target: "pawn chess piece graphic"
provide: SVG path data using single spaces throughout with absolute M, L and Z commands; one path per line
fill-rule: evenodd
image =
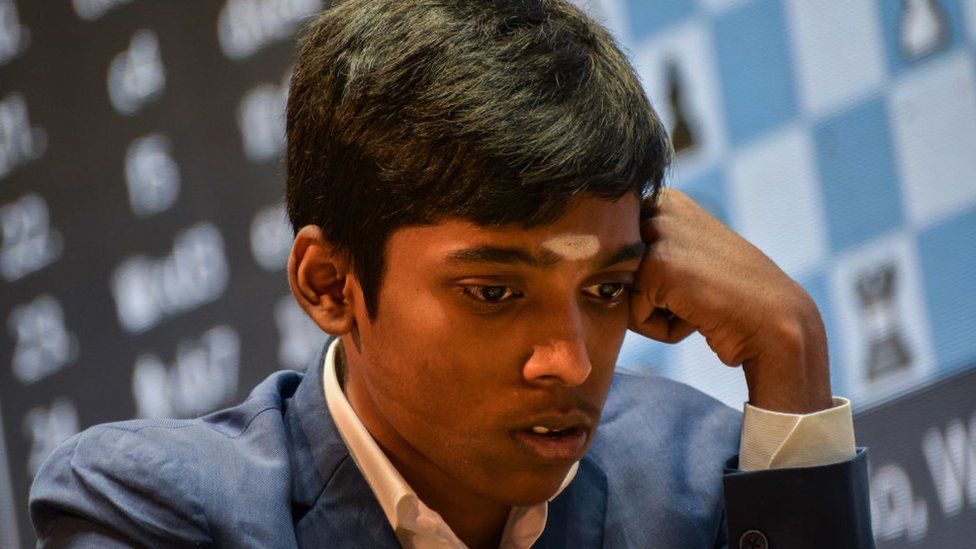
M 938 4 L 938 0 L 903 0 L 899 24 L 899 46 L 903 57 L 910 61 L 918 59 L 936 51 L 947 45 L 949 38 L 949 32 L 948 19 L 942 7 Z
M 897 312 L 897 271 L 894 263 L 885 263 L 874 269 L 860 273 L 856 282 L 856 290 L 861 307 L 863 330 L 867 340 L 866 372 L 869 380 L 874 380 L 906 369 L 911 365 L 912 357 L 904 340 Z
M 686 93 L 679 73 L 677 64 L 673 61 L 668 61 L 665 70 L 668 83 L 668 98 L 673 120 L 670 132 L 672 143 L 675 153 L 679 154 L 693 148 L 697 145 L 696 132 L 689 121 L 685 101 Z

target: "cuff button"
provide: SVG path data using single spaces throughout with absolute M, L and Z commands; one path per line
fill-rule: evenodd
M 740 537 L 739 544 L 739 549 L 768 549 L 768 541 L 765 535 L 761 532 L 757 530 L 748 530 Z

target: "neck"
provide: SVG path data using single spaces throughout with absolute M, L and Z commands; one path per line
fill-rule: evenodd
M 484 497 L 458 484 L 457 480 L 450 476 L 405 441 L 385 419 L 374 413 L 375 407 L 370 405 L 368 391 L 360 390 L 361 386 L 347 368 L 347 357 L 337 355 L 337 372 L 341 386 L 352 408 L 386 456 L 422 502 L 428 507 L 439 514 L 459 539 L 472 549 L 498 549 L 511 507 Z
M 439 469 L 433 476 L 429 471 L 415 471 L 381 445 L 386 454 L 397 469 L 424 504 L 439 514 L 459 539 L 472 549 L 498 549 L 511 508 L 510 506 L 486 499 L 463 488 L 454 480 L 446 477 Z

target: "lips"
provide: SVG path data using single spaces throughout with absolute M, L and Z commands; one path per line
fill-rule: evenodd
M 593 422 L 587 414 L 577 410 L 568 414 L 547 414 L 530 419 L 525 425 L 513 431 L 513 435 L 519 446 L 534 458 L 544 461 L 556 463 L 571 463 L 577 461 L 583 457 Z
M 534 457 L 546 461 L 557 463 L 571 463 L 583 458 L 589 431 L 578 427 L 569 427 L 557 431 L 552 429 L 540 434 L 536 428 L 525 429 L 515 432 L 515 438 L 521 447 Z

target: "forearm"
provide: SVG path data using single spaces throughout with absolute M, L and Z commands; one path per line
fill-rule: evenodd
M 804 414 L 826 409 L 832 406 L 826 333 L 820 315 L 813 301 L 801 289 L 797 305 L 790 307 L 792 313 L 779 319 L 770 319 L 763 328 L 763 345 L 755 354 L 756 358 L 745 360 L 742 365 L 749 391 L 749 404 L 769 411 Z

